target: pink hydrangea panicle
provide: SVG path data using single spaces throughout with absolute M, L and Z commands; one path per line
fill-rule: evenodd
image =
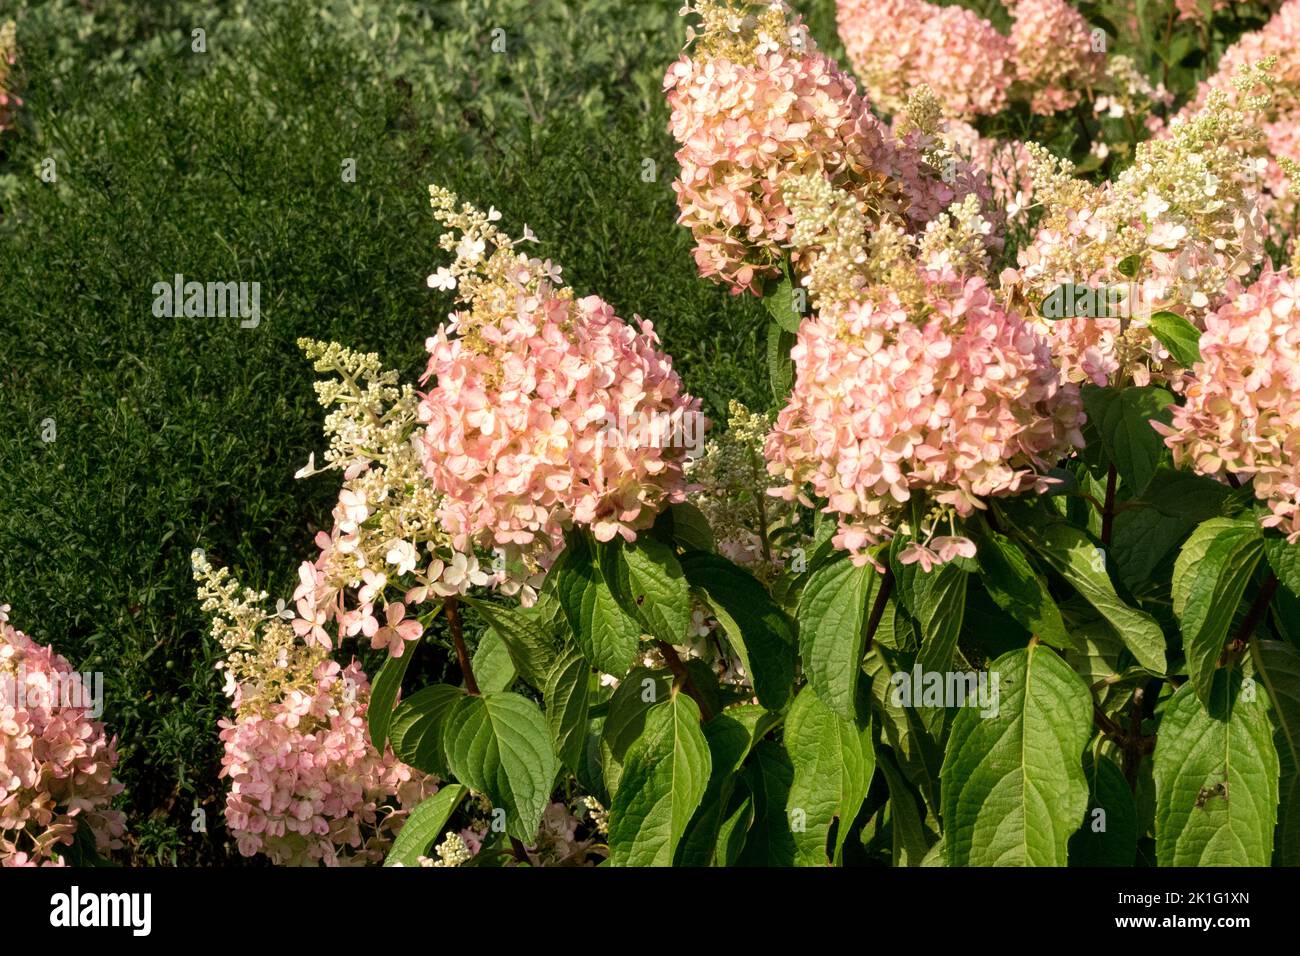
M 432 187 L 435 210 L 444 224 L 474 241 L 445 236 L 443 246 L 459 253 L 451 271 L 465 307 L 428 340 L 429 361 L 424 379 L 430 386 L 418 405 L 424 472 L 440 500 L 435 517 L 460 552 L 475 546 L 527 552 L 544 568 L 561 546 L 565 530 L 573 524 L 588 526 L 599 540 L 632 539 L 666 506 L 686 499 L 685 463 L 702 445 L 705 421 L 699 400 L 687 395 L 649 320 L 622 321 L 607 302 L 594 295 L 578 298 L 558 281 L 558 267 L 513 251 L 513 242 L 470 207 L 454 212 L 455 196 Z
M 1073 385 L 1060 385 L 1046 339 L 1016 313 L 1005 311 L 981 277 L 961 278 L 949 269 L 922 271 L 922 302 L 906 305 L 894 289 L 878 286 L 845 308 L 826 308 L 802 324 L 792 353 L 797 379 L 788 404 L 779 414 L 766 446 L 769 471 L 790 483 L 777 491 L 790 498 L 806 486 L 840 522 L 836 544 L 866 561 L 868 548 L 888 539 L 908 521 L 909 504 L 918 493 L 948 516 L 969 517 L 985 498 L 1045 488 L 1044 472 L 1062 455 L 1082 445 L 1080 396 Z M 933 537 L 937 520 L 927 528 L 912 528 L 912 536 L 922 542 L 908 557 L 934 565 L 969 552 L 960 534 Z
M 14 108 L 22 105 L 22 101 L 12 90 L 13 68 L 17 58 L 16 43 L 16 24 L 11 20 L 0 25 L 0 133 L 12 124 Z
M 220 722 L 224 752 L 221 775 L 231 781 L 224 814 L 241 856 L 265 855 L 276 865 L 357 865 L 380 862 L 407 811 L 437 788 L 435 780 L 399 762 L 387 748 L 381 756 L 371 744 L 366 717 L 371 685 L 356 661 L 345 667 L 324 658 L 314 668 L 309 683 L 261 709 L 241 712 Z
M 968 120 L 1001 112 L 1010 100 L 1027 101 L 1034 113 L 1048 114 L 1073 107 L 1103 72 L 1104 52 L 1094 49 L 1089 23 L 1065 0 L 1010 0 L 1005 4 L 1013 18 L 1009 36 L 1002 35 L 989 21 L 961 5 L 940 5 L 922 0 L 837 0 L 837 22 L 848 56 L 874 103 L 892 114 L 901 110 L 911 89 L 924 83 L 934 91 L 948 116 Z
M 837 7 L 838 30 L 849 60 L 874 104 L 890 113 L 900 112 L 912 88 L 922 83 L 931 87 L 948 115 L 967 119 L 999 112 L 1006 104 L 1011 75 L 1009 63 L 1012 54 L 1011 43 L 986 20 L 960 5 L 941 6 L 921 0 L 839 0 Z
M 972 126 L 958 120 L 948 120 L 944 125 L 944 134 L 954 151 L 969 160 L 971 167 L 987 175 L 991 192 L 992 207 L 1000 212 L 1008 227 L 1026 227 L 1034 193 L 1031 157 L 1021 141 L 1001 141 L 983 136 Z
M 234 714 L 218 723 L 224 749 L 221 776 L 230 780 L 225 809 L 226 823 L 242 856 L 264 855 L 278 865 L 347 865 L 380 862 L 409 810 L 436 788 L 436 780 L 398 761 L 387 745 L 381 754 L 371 742 L 366 718 L 371 684 L 358 662 L 343 666 L 329 657 L 329 646 L 301 631 L 293 609 L 264 610 L 265 594 L 241 588 L 225 568 L 213 569 L 200 551 L 192 558 L 202 609 L 212 615 L 212 634 L 224 651 L 217 669 L 224 671 Z M 406 642 L 418 637 L 419 622 L 407 619 L 404 605 L 391 601 L 383 611 L 384 625 L 377 627 L 370 641 L 399 657 Z M 309 595 L 322 604 L 316 567 L 306 563 L 300 570 L 299 601 Z M 341 616 L 340 631 L 346 631 L 347 615 Z
M 857 92 L 853 80 L 817 49 L 809 33 L 781 2 L 762 6 L 762 14 L 746 14 L 739 0 L 699 0 L 685 9 L 703 16 L 703 29 L 689 32 L 694 45 L 668 70 L 663 84 L 671 110 L 670 131 L 681 146 L 675 155 L 681 170 L 673 185 L 679 208 L 678 223 L 690 228 L 697 244 L 694 253 L 700 274 L 727 285 L 735 293 L 761 294 L 764 280 L 778 277 L 794 221 L 781 193 L 786 178 L 820 171 L 840 187 L 856 190 L 886 207 L 899 205 L 898 189 L 887 182 L 897 161 L 896 148 Z
M 0 866 L 61 866 L 79 827 L 90 834 L 98 852 L 104 854 L 121 847 L 126 817 L 111 807 L 112 799 L 124 789 L 111 775 L 117 763 L 116 739 L 107 739 L 103 724 L 89 716 L 93 706 L 81 677 L 52 647 L 40 645 L 8 623 L 8 605 L 0 606 Z
M 937 220 L 954 205 L 973 195 L 979 211 L 990 223 L 1003 221 L 1003 208 L 996 202 L 993 151 L 973 157 L 960 148 L 961 122 L 940 120 L 933 94 L 927 86 L 912 90 L 904 113 L 895 118 L 896 151 L 889 172 L 897 179 L 905 199 L 904 218 L 909 232 L 918 233 Z M 990 250 L 1001 251 L 1004 233 L 999 229 L 988 232 L 984 243 Z M 918 126 L 913 116 L 928 111 L 933 115 L 921 119 L 923 126 Z
M 1250 287 L 1239 289 L 1225 304 L 1207 316 L 1200 340 L 1201 361 L 1195 364 L 1185 385 L 1185 403 L 1174 407 L 1172 424 L 1151 423 L 1165 438 L 1177 465 L 1187 465 L 1199 473 L 1217 477 L 1232 475 L 1252 480 L 1255 496 L 1266 503 L 1270 513 L 1261 520 L 1262 525 L 1279 529 L 1293 543 L 1300 541 L 1300 282 L 1290 270 L 1267 270 Z
M 1065 0 L 1007 0 L 1006 4 L 1013 17 L 1010 40 L 1016 83 L 1026 89 L 1032 110 L 1036 113 L 1049 114 L 1072 108 L 1101 76 L 1105 59 L 1104 49 L 1094 49 L 1092 29 L 1080 13 Z

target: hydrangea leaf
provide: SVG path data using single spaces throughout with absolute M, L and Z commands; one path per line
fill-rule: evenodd
M 760 703 L 769 710 L 781 710 L 788 701 L 795 677 L 796 658 L 792 622 L 770 597 L 766 589 L 749 573 L 722 557 L 701 552 L 691 552 L 683 556 L 681 566 L 691 587 L 700 593 L 722 625 L 730 642 L 740 656 Z
M 1280 766 L 1278 819 L 1275 837 L 1274 866 L 1300 866 L 1300 651 L 1289 644 L 1277 641 L 1257 640 L 1252 642 L 1252 660 L 1255 666 L 1255 677 L 1266 689 L 1270 704 L 1270 716 L 1274 729 L 1273 738 Z
M 530 700 L 510 692 L 497 692 L 463 697 L 445 723 L 443 741 L 450 772 L 461 782 L 487 796 L 495 808 L 506 810 L 505 826 L 507 834 L 529 843 L 534 841 L 559 767 L 541 710 Z
M 1122 772 L 1109 757 L 1088 753 L 1085 757 L 1085 773 L 1089 787 L 1088 810 L 1082 827 L 1069 839 L 1069 866 L 1080 867 L 1133 866 L 1136 859 L 1138 832 L 1137 809 L 1133 794 Z
M 808 866 L 824 866 L 827 862 L 827 842 L 832 822 L 838 818 L 839 824 L 831 859 L 838 864 L 851 826 L 866 797 L 875 767 L 875 756 L 868 729 L 861 729 L 830 710 L 811 687 L 805 687 L 797 696 L 786 719 L 784 738 L 794 771 L 787 801 L 796 848 L 796 863 Z
M 400 692 L 402 682 L 410 662 L 423 639 L 422 635 L 417 640 L 409 643 L 400 657 L 388 656 L 372 684 L 370 701 L 367 710 L 367 719 L 371 742 L 377 750 L 382 752 L 386 746 L 395 703 Z
M 555 592 L 571 628 L 577 646 L 589 662 L 604 673 L 623 674 L 628 669 L 636 652 L 641 631 L 640 625 L 625 612 L 604 578 L 585 536 L 576 533 L 569 536 L 564 553 L 549 573 L 556 578 Z
M 435 684 L 421 689 L 399 704 L 393 713 L 389 734 L 394 754 L 405 763 L 419 770 L 440 775 L 446 775 L 447 766 L 443 744 L 443 731 L 447 717 L 465 693 L 461 688 L 445 684 Z
M 945 859 L 948 866 L 1065 866 L 1069 839 L 1082 823 L 1088 802 L 1088 784 L 1083 771 L 1082 755 L 1092 732 L 1092 698 L 1082 680 L 1053 650 L 1037 643 L 1027 648 L 1009 652 L 989 665 L 990 677 L 998 675 L 999 701 L 996 716 L 986 717 L 976 708 L 961 708 L 954 721 L 941 776 Z
M 1053 521 L 1042 527 L 1020 527 L 1021 533 L 1039 555 L 1106 619 L 1142 666 L 1158 675 L 1166 671 L 1165 638 L 1160 626 L 1149 614 L 1129 606 L 1118 595 L 1108 573 L 1105 553 L 1086 533 L 1063 522 Z
M 685 694 L 675 692 L 665 706 L 650 710 L 642 734 L 628 751 L 621 779 L 610 809 L 609 841 L 611 866 L 670 866 L 678 844 L 706 792 L 711 766 L 710 749 L 701 728 L 699 707 Z
M 806 677 L 817 694 L 835 713 L 848 720 L 856 719 L 857 689 L 865 645 L 864 626 L 869 598 L 877 585 L 877 575 L 870 563 L 856 565 L 845 556 L 820 567 L 811 575 L 801 595 L 797 614 L 800 650 Z
M 1160 866 L 1267 866 L 1271 860 L 1279 797 L 1279 761 L 1269 717 L 1267 695 L 1257 688 L 1252 695 L 1240 694 L 1241 672 L 1221 670 L 1215 676 L 1209 710 L 1201 704 L 1191 683 L 1184 684 L 1166 704 L 1159 726 L 1153 767 L 1156 790 L 1155 838 L 1157 858 Z
M 1012 539 L 990 529 L 976 536 L 978 566 L 981 583 L 995 603 L 1029 631 L 1046 643 L 1061 649 L 1076 648 L 1076 643 L 1066 630 L 1060 611 L 1047 588 L 1047 584 L 1030 563 L 1023 551 Z
M 547 680 L 544 694 L 546 721 L 554 749 L 564 764 L 576 773 L 581 770 L 587 739 L 591 676 L 591 668 L 587 661 L 573 650 L 569 650 L 555 663 Z
M 1219 530 L 1208 540 L 1203 536 L 1197 537 L 1193 552 L 1181 554 L 1175 564 L 1174 578 L 1183 597 L 1178 613 L 1182 632 L 1187 671 L 1198 698 L 1208 706 L 1216 671 L 1220 664 L 1229 628 L 1251 578 L 1263 555 L 1263 546 L 1259 528 L 1253 522 L 1236 522 Z

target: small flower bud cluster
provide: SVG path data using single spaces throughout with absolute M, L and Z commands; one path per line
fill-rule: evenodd
M 587 796 L 583 798 L 583 803 L 591 817 L 593 825 L 600 834 L 604 835 L 608 833 L 609 819 L 609 813 L 595 797 Z
M 940 270 L 948 268 L 961 275 L 985 275 L 990 265 L 987 246 L 993 225 L 983 217 L 979 200 L 975 195 L 968 195 L 959 203 L 954 203 L 951 208 L 927 224 L 924 234 L 919 238 L 918 247 L 921 262 L 929 269 Z
M 801 542 L 797 531 L 799 513 L 794 503 L 772 495 L 774 482 L 767 472 L 762 450 L 773 423 L 768 414 L 752 412 L 740 402 L 733 400 L 729 403 L 728 429 L 708 442 L 703 457 L 690 469 L 689 476 L 696 489 L 691 498 L 707 519 L 714 535 L 719 553 L 754 572 L 761 579 L 770 580 L 782 565 L 781 554 Z M 710 628 L 701 627 L 696 630 L 702 638 L 712 633 Z
M 458 867 L 471 861 L 474 855 L 462 837 L 454 831 L 448 831 L 443 839 L 435 849 L 437 859 L 422 856 L 417 859 L 422 867 L 445 868 Z
M 1094 114 L 1112 119 L 1121 119 L 1126 117 L 1139 118 L 1148 129 L 1159 128 L 1160 120 L 1151 112 L 1155 106 L 1167 107 L 1172 104 L 1174 98 L 1161 83 L 1152 84 L 1150 80 L 1138 70 L 1132 58 L 1121 54 L 1109 54 L 1105 62 L 1105 83 L 1093 101 Z M 1127 150 L 1127 143 L 1120 144 Z

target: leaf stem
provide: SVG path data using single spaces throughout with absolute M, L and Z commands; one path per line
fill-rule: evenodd
M 1133 695 L 1129 730 L 1125 730 L 1119 723 L 1104 713 L 1095 701 L 1093 706 L 1094 722 L 1103 735 L 1121 748 L 1124 775 L 1132 790 L 1136 788 L 1138 770 L 1143 756 L 1154 751 L 1156 736 L 1143 736 L 1141 732 L 1142 709 L 1145 692 L 1144 688 L 1136 688 Z
M 517 862 L 531 866 L 532 862 L 528 856 L 526 848 L 518 838 L 510 836 L 511 852 Z
M 1276 574 L 1270 571 L 1264 581 L 1255 599 L 1244 618 L 1236 635 L 1224 650 L 1221 659 L 1221 664 L 1230 665 L 1240 658 L 1269 606 L 1277 590 L 1279 582 Z
M 1134 688 L 1131 706 L 1129 734 L 1123 752 L 1123 771 L 1132 791 L 1136 793 L 1138 776 L 1143 751 L 1144 738 L 1141 733 L 1142 711 L 1145 693 L 1143 688 Z M 1152 738 L 1152 749 L 1154 749 L 1154 738 Z
M 1069 492 L 1070 497 L 1076 497 L 1087 502 L 1093 506 L 1099 515 L 1104 515 L 1105 509 L 1104 504 L 1094 496 L 1089 493 L 1080 491 Z
M 873 645 L 875 633 L 883 616 L 886 604 L 892 592 L 895 579 L 891 568 L 887 565 L 867 623 L 866 638 L 864 649 L 864 654 L 870 651 Z
M 692 679 L 689 672 L 678 655 L 674 647 L 663 640 L 655 639 L 655 645 L 663 657 L 673 675 L 677 684 L 698 706 L 702 717 L 705 722 L 712 720 L 714 716 L 713 710 Z
M 1109 548 L 1113 530 L 1113 525 L 1115 514 L 1115 498 L 1118 474 L 1116 466 L 1112 463 L 1108 468 L 1104 507 L 1102 511 L 1102 524 L 1101 535 L 1103 547 Z
M 446 602 L 445 607 L 452 638 L 455 648 L 459 665 L 463 675 L 468 693 L 474 696 L 480 696 L 480 691 L 474 676 L 469 655 L 463 638 L 461 618 L 459 613 L 458 600 L 454 597 L 449 597 Z

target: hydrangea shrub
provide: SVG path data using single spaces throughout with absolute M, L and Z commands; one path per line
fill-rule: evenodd
M 444 230 L 429 286 L 454 294 L 458 307 L 427 339 L 427 371 L 416 384 L 340 343 L 300 342 L 318 373 L 328 447 L 298 473 L 336 481 L 337 502 L 290 599 L 273 609 L 197 555 L 200 594 L 213 618 L 234 715 L 221 726 L 231 784 L 225 819 L 243 851 L 283 863 L 372 863 L 407 866 L 1016 865 L 1262 865 L 1300 863 L 1295 740 L 1300 738 L 1300 337 L 1289 187 L 1296 87 L 1289 0 L 1258 33 L 1238 40 L 1201 85 L 1172 95 L 1143 49 L 1107 54 L 1107 27 L 1058 0 L 1008 3 L 1009 31 L 957 6 L 840 0 L 839 27 L 864 93 L 784 3 L 688 2 L 688 45 L 663 82 L 680 171 L 672 188 L 700 276 L 767 306 L 772 413 L 730 403 L 727 423 L 710 423 L 663 351 L 652 319 L 623 318 L 595 291 L 571 289 L 532 231 L 432 186 L 431 209 Z M 1169 31 L 1204 31 L 1214 4 L 1169 4 Z M 1065 115 L 1090 137 L 1078 147 L 1033 139 Z M 1023 136 L 999 135 L 991 120 L 1012 112 L 1034 120 Z M 384 660 L 368 680 L 355 655 Z

